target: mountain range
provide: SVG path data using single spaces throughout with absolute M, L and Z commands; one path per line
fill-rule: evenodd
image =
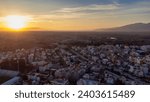
M 150 23 L 136 23 L 127 25 L 124 26 L 111 28 L 105 29 L 96 29 L 96 31 L 116 31 L 125 32 L 123 31 L 128 32 L 145 32 L 143 31 L 148 32 L 150 32 Z

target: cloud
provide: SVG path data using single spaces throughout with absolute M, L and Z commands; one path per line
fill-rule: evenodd
M 109 4 L 92 4 L 84 6 L 68 7 L 62 8 L 48 12 L 46 13 L 48 14 L 36 14 L 31 15 L 33 19 L 32 22 L 43 22 L 52 23 L 54 21 L 70 20 L 85 19 L 89 19 L 87 18 L 94 19 L 99 19 L 99 21 L 106 20 L 104 21 L 108 20 L 108 21 L 113 19 L 116 20 L 118 19 L 119 20 L 118 18 L 123 19 L 130 19 L 130 17 L 136 16 L 138 18 L 143 16 L 143 20 L 145 16 L 150 16 L 150 11 L 149 6 L 150 8 L 150 2 L 140 2 L 128 4 L 120 4 L 114 0 L 114 2 Z M 146 18 L 148 17 L 145 17 Z
M 39 27 L 28 27 L 23 29 L 27 30 L 41 30 L 43 28 Z
M 131 15 L 136 14 L 136 15 L 150 12 L 149 6 L 150 8 L 150 2 L 139 2 L 127 4 L 122 3 L 118 3 L 119 0 L 111 0 L 112 2 L 104 4 L 103 3 L 99 4 L 95 3 L 96 4 L 91 4 L 82 6 L 64 7 L 56 9 L 51 10 L 48 12 L 41 14 L 35 13 L 29 14 L 31 15 L 33 19 L 32 22 L 52 22 L 54 20 L 58 20 L 67 19 L 67 20 L 71 19 L 75 19 L 87 17 L 91 17 L 91 18 L 99 16 L 101 17 L 105 17 L 109 16 L 109 17 L 117 15 L 118 16 L 127 15 Z
M 123 13 L 126 14 L 144 14 L 150 12 L 149 6 L 150 8 L 150 2 L 138 2 L 138 3 L 127 5 L 123 5 L 121 9 L 120 7 L 120 10 L 119 10 L 122 15 Z M 121 13 L 121 11 L 122 11 L 122 12 Z
M 102 4 L 104 5 L 98 4 L 93 4 L 85 6 L 79 7 L 65 8 L 63 8 L 59 10 L 54 11 L 54 13 L 75 13 L 82 12 L 86 12 L 90 11 L 88 12 L 93 11 L 93 12 L 96 11 L 102 11 L 115 10 L 119 8 L 119 4 L 113 3 L 115 4 Z
M 54 11 L 49 12 L 49 14 L 45 15 L 34 15 L 33 17 L 37 22 L 37 19 L 40 23 L 42 21 L 46 21 L 46 22 L 50 20 L 64 19 L 68 19 L 79 18 L 83 16 L 85 16 L 92 13 L 101 12 L 110 11 L 114 10 L 119 9 L 119 4 L 115 3 L 112 4 L 104 4 L 106 5 L 98 4 L 93 4 L 85 6 L 79 7 L 77 7 L 63 8 L 56 10 L 52 10 Z M 40 19 L 42 20 L 39 20 Z

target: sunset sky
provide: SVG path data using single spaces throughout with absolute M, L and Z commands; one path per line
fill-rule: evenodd
M 141 22 L 145 23 L 149 23 L 150 21 L 150 0 L 0 0 L 0 29 L 4 29 L 8 27 L 5 24 L 4 18 L 7 16 L 12 15 L 19 15 L 29 17 L 28 24 L 25 29 L 32 30 L 91 30 L 99 28 L 108 28 L 120 26 L 128 24 Z

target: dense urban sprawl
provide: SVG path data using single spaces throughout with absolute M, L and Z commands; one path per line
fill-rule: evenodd
M 40 85 L 65 85 L 69 84 L 74 85 L 120 85 L 124 84 L 127 85 L 132 85 L 139 84 L 137 85 L 146 84 L 150 84 L 150 45 L 137 46 L 133 45 L 125 45 L 121 44 L 111 45 L 87 46 L 70 46 L 61 44 L 63 45 L 58 45 L 53 48 L 44 48 L 20 49 L 15 50 L 17 51 L 0 52 L 0 74 L 2 75 L 8 73 L 8 76 L 11 76 L 12 79 L 2 84 L 7 84 Z M 14 69 L 14 71 L 11 70 Z

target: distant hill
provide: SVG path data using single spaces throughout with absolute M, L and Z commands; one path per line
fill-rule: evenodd
M 133 32 L 131 31 L 136 32 L 141 32 L 145 31 L 146 32 L 150 32 L 150 23 L 134 23 L 136 24 L 131 24 L 119 27 L 112 28 L 104 29 L 98 29 L 95 31 L 122 31 L 125 32 L 123 31 L 128 32 Z

